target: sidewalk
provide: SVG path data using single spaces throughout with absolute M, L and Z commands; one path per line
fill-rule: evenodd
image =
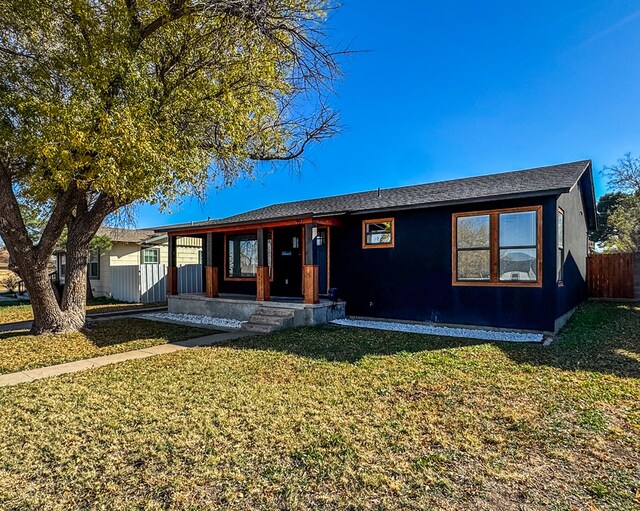
M 236 339 L 250 335 L 250 333 L 234 331 L 214 334 L 182 341 L 158 345 L 147 348 L 87 359 L 56 365 L 0 375 L 0 387 L 10 386 L 65 374 L 77 372 L 118 363 L 123 361 L 144 358 L 169 353 L 200 346 L 208 346 L 230 340 Z

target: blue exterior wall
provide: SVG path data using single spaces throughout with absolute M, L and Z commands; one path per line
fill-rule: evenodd
M 331 227 L 330 242 L 330 287 L 338 288 L 339 297 L 347 301 L 347 314 L 382 318 L 455 324 L 553 331 L 556 319 L 570 311 L 586 298 L 587 225 L 583 197 L 586 193 L 582 184 L 564 195 L 410 210 L 341 217 L 342 227 Z M 452 214 L 524 206 L 542 206 L 542 287 L 482 286 L 452 286 Z M 302 262 L 296 253 L 294 258 L 284 259 L 278 255 L 291 250 L 289 244 L 292 235 L 302 234 L 301 227 L 274 230 L 274 280 L 271 285 L 271 296 L 301 296 L 298 283 L 293 288 L 284 285 L 286 271 L 301 272 Z M 395 248 L 362 249 L 362 220 L 387 217 L 395 218 Z M 214 234 L 214 263 L 219 269 L 219 292 L 256 295 L 256 281 L 231 281 L 224 278 L 224 234 Z M 565 255 L 563 284 L 558 284 L 557 261 L 557 208 L 561 206 L 565 213 Z
M 347 301 L 347 313 L 353 315 L 408 320 L 553 331 L 556 314 L 556 196 L 513 201 L 488 202 L 463 206 L 431 208 L 421 210 L 401 211 L 344 217 L 344 227 L 331 229 L 331 287 L 338 288 L 340 297 Z M 471 286 L 452 286 L 452 213 L 535 205 L 542 205 L 543 267 L 543 287 Z M 395 248 L 362 249 L 362 219 L 395 217 Z

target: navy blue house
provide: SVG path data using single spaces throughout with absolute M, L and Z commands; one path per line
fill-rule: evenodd
M 221 294 L 248 295 L 265 302 L 274 297 L 287 297 L 314 304 L 330 292 L 346 302 L 348 314 L 352 316 L 550 331 L 558 331 L 568 315 L 586 298 L 586 261 L 588 249 L 588 231 L 596 227 L 595 201 L 591 161 L 578 162 L 407 187 L 378 190 L 274 205 L 219 220 L 177 225 L 162 229 L 169 234 L 174 262 L 177 236 L 202 236 L 206 296 L 214 298 Z M 177 294 L 175 269 L 170 261 L 168 294 Z

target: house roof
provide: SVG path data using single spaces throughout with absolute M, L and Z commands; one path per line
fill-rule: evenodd
M 586 171 L 591 171 L 590 159 L 569 163 L 432 183 L 376 190 L 272 205 L 221 219 L 174 225 L 156 229 L 157 232 L 185 231 L 193 229 L 298 218 L 318 217 L 401 209 L 431 207 L 448 204 L 476 202 L 491 200 L 566 193 L 575 186 Z
M 116 242 L 141 244 L 149 240 L 158 236 L 156 232 L 152 229 L 129 229 L 109 227 L 100 227 L 95 235 L 108 237 L 111 241 Z

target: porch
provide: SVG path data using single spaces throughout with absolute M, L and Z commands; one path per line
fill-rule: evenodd
M 295 218 L 276 222 L 211 225 L 195 228 L 179 228 L 168 232 L 169 248 L 167 279 L 167 297 L 169 312 L 212 316 L 261 323 L 280 317 L 289 317 L 291 326 L 314 325 L 323 324 L 344 316 L 344 303 L 326 299 L 330 292 L 331 229 L 339 226 L 339 222 L 331 217 L 316 221 L 309 218 Z M 180 273 L 176 265 L 179 247 L 177 240 L 181 236 L 202 237 L 202 293 L 180 293 Z

